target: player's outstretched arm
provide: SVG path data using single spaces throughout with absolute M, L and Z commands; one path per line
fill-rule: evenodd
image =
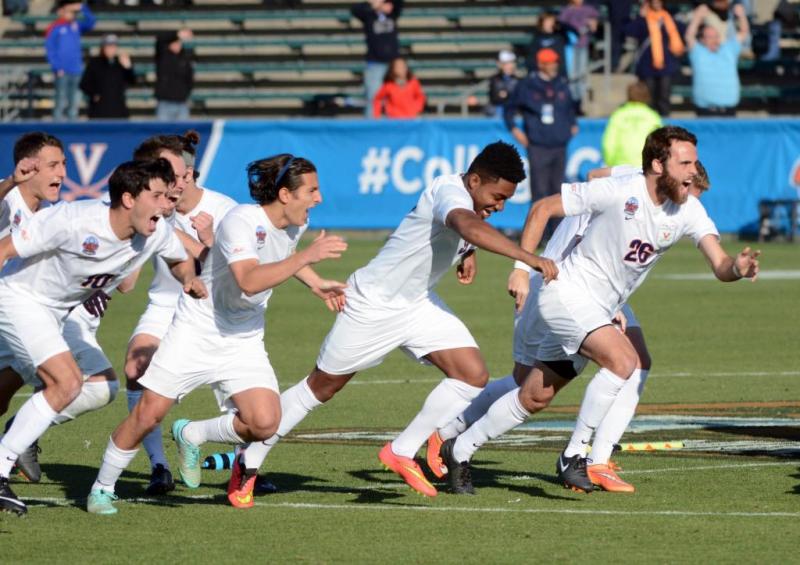
M 204 283 L 196 276 L 194 258 L 190 257 L 185 260 L 169 263 L 170 270 L 173 275 L 183 286 L 184 292 L 197 299 L 202 299 L 207 297 L 208 293 Z
M 563 207 L 561 194 L 556 194 L 551 196 L 541 199 L 532 205 L 527 216 L 520 242 L 520 246 L 525 250 L 532 253 L 535 251 L 541 241 L 545 228 L 549 220 L 554 217 L 564 217 L 565 213 Z
M 558 271 L 553 261 L 539 257 L 521 248 L 470 210 L 459 208 L 451 211 L 447 216 L 446 222 L 447 226 L 457 232 L 463 239 L 479 248 L 517 260 L 524 262 L 532 268 L 541 272 L 546 282 L 557 278 Z
M 141 268 L 139 268 L 125 278 L 117 287 L 117 291 L 124 294 L 131 292 L 135 287 L 141 272 Z
M 333 280 L 323 279 L 312 267 L 307 265 L 299 270 L 294 276 L 305 285 L 317 296 L 324 301 L 329 310 L 339 312 L 343 309 L 346 301 L 345 296 L 346 283 Z
M 311 245 L 283 260 L 275 263 L 259 264 L 256 259 L 248 259 L 231 263 L 229 267 L 238 285 L 246 295 L 251 296 L 277 286 L 296 274 L 303 268 L 326 259 L 339 258 L 347 248 L 347 243 L 339 236 L 327 235 L 323 229 Z
M 759 261 L 760 251 L 751 251 L 750 247 L 747 247 L 735 257 L 729 256 L 722 247 L 716 235 L 708 234 L 699 241 L 699 248 L 708 261 L 717 279 L 723 282 L 734 282 L 746 277 L 755 282 L 759 271 Z
M 0 269 L 5 264 L 7 260 L 17 257 L 18 255 L 17 251 L 13 243 L 11 234 L 0 240 Z
M 207 255 L 209 248 L 182 230 L 177 228 L 174 230 L 189 256 L 202 262 Z

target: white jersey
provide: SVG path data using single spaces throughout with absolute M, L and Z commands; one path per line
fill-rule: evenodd
M 63 313 L 83 302 L 98 288 L 110 292 L 128 275 L 143 265 L 155 253 L 171 261 L 186 260 L 186 254 L 180 241 L 167 223 L 159 220 L 153 234 L 148 237 L 137 234 L 129 240 L 119 240 L 111 228 L 109 204 L 98 200 L 86 200 L 58 204 L 34 214 L 21 229 L 14 231 L 11 236 L 15 248 L 21 260 L 12 268 L 7 268 L 0 276 L 0 284 L 33 300 Z
M 36 213 L 30 209 L 25 201 L 19 188 L 15 186 L 7 193 L 5 197 L 0 203 L 0 238 L 4 237 L 17 229 Z
M 591 214 L 591 219 L 580 243 L 561 263 L 558 281 L 567 281 L 584 289 L 589 297 L 613 316 L 645 278 L 648 272 L 669 248 L 684 235 L 692 237 L 696 245 L 706 235 L 719 236 L 718 232 L 699 200 L 691 195 L 683 206 L 667 201 L 658 207 L 650 197 L 642 174 L 604 178 L 585 183 L 575 183 L 561 186 L 562 203 L 567 216 Z
M 212 328 L 224 335 L 236 334 L 245 337 L 262 333 L 264 328 L 264 315 L 272 288 L 248 297 L 239 287 L 230 269 L 230 264 L 245 260 L 256 259 L 260 265 L 279 262 L 289 257 L 295 250 L 299 241 L 307 226 L 290 226 L 285 229 L 275 228 L 261 205 L 253 204 L 235 206 L 221 222 L 215 236 L 215 242 L 204 264 L 201 276 L 209 291 L 209 297 L 202 300 L 188 300 L 183 294 L 179 300 L 175 321 L 182 323 L 190 323 Z
M 169 220 L 174 227 L 181 230 L 199 241 L 198 234 L 191 224 L 191 218 L 201 212 L 207 213 L 213 217 L 213 229 L 215 233 L 219 223 L 228 211 L 237 205 L 235 201 L 229 197 L 218 192 L 204 188 L 201 198 L 195 208 L 186 214 L 181 214 L 176 209 Z M 175 308 L 182 291 L 181 285 L 172 275 L 167 264 L 161 257 L 153 257 L 154 275 L 148 291 L 149 304 Z
M 464 186 L 461 175 L 439 175 L 422 193 L 415 207 L 402 221 L 375 258 L 352 275 L 352 279 L 361 294 L 385 304 L 393 302 L 400 305 L 411 303 L 426 297 L 442 277 L 460 258 L 475 247 L 461 239 L 459 234 L 446 226 L 447 215 L 453 210 L 462 208 L 472 211 L 474 206 L 472 197 Z

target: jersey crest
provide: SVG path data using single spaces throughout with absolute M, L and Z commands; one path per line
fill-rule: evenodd
M 657 237 L 657 245 L 660 247 L 670 247 L 675 241 L 677 229 L 677 226 L 673 224 L 663 224 L 658 228 Z
M 21 210 L 17 210 L 13 217 L 13 218 L 12 222 L 15 227 L 18 227 L 20 224 L 22 219 L 22 215 Z
M 260 225 L 258 225 L 255 232 L 257 248 L 261 249 L 264 246 L 266 238 L 266 231 L 264 227 Z
M 99 240 L 93 235 L 88 235 L 84 240 L 82 244 L 82 250 L 85 255 L 94 256 L 96 252 L 99 247 Z
M 631 219 L 634 217 L 639 208 L 639 203 L 637 197 L 630 197 L 625 203 L 624 208 L 625 220 Z

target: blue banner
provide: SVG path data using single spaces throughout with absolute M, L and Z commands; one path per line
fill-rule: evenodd
M 107 181 L 116 166 L 131 159 L 134 149 L 148 137 L 161 134 L 182 134 L 192 128 L 202 136 L 198 151 L 198 163 L 205 150 L 212 128 L 212 122 L 187 122 L 179 124 L 168 124 L 152 122 L 105 121 L 101 122 L 51 123 L 25 123 L 3 124 L 0 128 L 0 143 L 4 150 L 0 155 L 0 175 L 9 175 L 13 170 L 13 147 L 17 138 L 25 133 L 33 131 L 44 131 L 59 138 L 63 142 L 67 163 L 67 173 L 60 194 L 62 200 L 70 200 L 100 197 L 107 190 Z
M 242 202 L 250 202 L 245 171 L 248 162 L 286 151 L 307 158 L 317 165 L 324 202 L 311 212 L 311 225 L 316 228 L 393 228 L 415 204 L 421 189 L 437 175 L 464 171 L 483 146 L 497 140 L 513 141 L 501 122 L 490 119 L 447 120 L 424 119 L 411 121 L 316 120 L 197 122 L 174 124 L 154 122 L 58 123 L 0 125 L 0 139 L 6 149 L 0 156 L 0 175 L 12 172 L 12 146 L 18 135 L 41 128 L 64 140 L 68 163 L 68 177 L 61 192 L 64 199 L 98 196 L 105 188 L 108 176 L 116 165 L 130 158 L 133 149 L 147 137 L 161 133 L 182 133 L 190 128 L 198 130 L 202 137 L 198 162 L 202 183 Z M 758 202 L 762 199 L 797 198 L 800 187 L 800 120 L 778 120 L 723 119 L 674 121 L 698 134 L 698 152 L 710 175 L 712 187 L 702 200 L 721 232 L 736 232 L 758 220 Z M 580 121 L 580 131 L 569 145 L 566 180 L 583 180 L 590 169 L 602 165 L 600 141 L 606 120 L 590 119 Z M 531 200 L 527 180 L 521 184 L 503 213 L 493 216 L 492 223 L 503 228 L 521 228 Z

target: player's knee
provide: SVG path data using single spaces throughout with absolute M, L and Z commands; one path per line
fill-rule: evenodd
M 249 424 L 248 428 L 253 441 L 263 441 L 273 436 L 277 433 L 280 418 L 270 414 L 257 414 Z
M 124 368 L 124 372 L 128 383 L 134 382 L 138 380 L 142 375 L 144 371 L 144 367 L 142 365 L 138 360 L 133 358 L 129 358 L 126 362 Z
M 307 380 L 310 389 L 314 395 L 320 402 L 324 403 L 330 400 L 338 392 L 344 387 L 348 379 L 317 373 Z
M 77 398 L 81 391 L 83 383 L 82 375 L 76 374 L 57 380 L 55 384 L 59 394 L 66 406 Z
M 554 397 L 554 392 L 550 389 L 527 390 L 523 387 L 520 391 L 520 402 L 522 405 L 528 412 L 533 413 L 540 411 L 548 407 Z
M 626 379 L 630 377 L 630 376 L 639 365 L 639 357 L 632 351 L 630 352 L 622 352 L 613 359 L 607 368 L 610 371 L 621 378 Z

